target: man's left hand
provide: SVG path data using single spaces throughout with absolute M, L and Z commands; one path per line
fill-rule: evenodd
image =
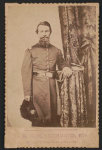
M 70 77 L 72 74 L 72 70 L 68 67 L 64 67 L 62 71 L 63 75 L 66 77 Z

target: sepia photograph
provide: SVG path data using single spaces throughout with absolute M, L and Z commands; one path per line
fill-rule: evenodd
M 6 8 L 5 15 L 6 59 L 6 100 L 5 104 L 6 108 L 5 110 L 6 116 L 5 122 L 6 126 L 5 145 L 7 148 L 18 147 L 82 147 L 92 147 L 92 145 L 98 148 L 98 74 L 98 52 L 99 54 L 98 45 L 98 32 L 99 10 L 98 3 L 66 4 L 62 4 L 5 4 Z M 17 140 L 13 143 L 11 142 L 15 135 Z M 88 140 L 92 137 L 92 141 Z M 40 139 L 39 135 L 43 137 Z M 79 137 L 79 143 L 77 140 Z

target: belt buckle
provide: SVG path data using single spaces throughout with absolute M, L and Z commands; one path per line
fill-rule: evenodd
M 44 78 L 46 75 L 46 73 L 44 72 L 42 73 L 41 73 Z
M 46 77 L 48 77 L 52 78 L 53 77 L 52 73 L 48 72 L 46 72 Z

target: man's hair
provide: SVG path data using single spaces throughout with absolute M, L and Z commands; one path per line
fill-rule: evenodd
M 49 27 L 50 31 L 51 34 L 52 31 L 51 26 L 49 22 L 45 21 L 41 22 L 37 25 L 36 33 L 38 33 L 38 28 L 40 25 L 44 25 Z

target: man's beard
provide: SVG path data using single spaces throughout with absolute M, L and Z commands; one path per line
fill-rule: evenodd
M 44 47 L 48 47 L 49 45 L 49 38 L 47 37 L 43 37 L 41 38 L 40 38 L 39 42 L 40 46 Z

